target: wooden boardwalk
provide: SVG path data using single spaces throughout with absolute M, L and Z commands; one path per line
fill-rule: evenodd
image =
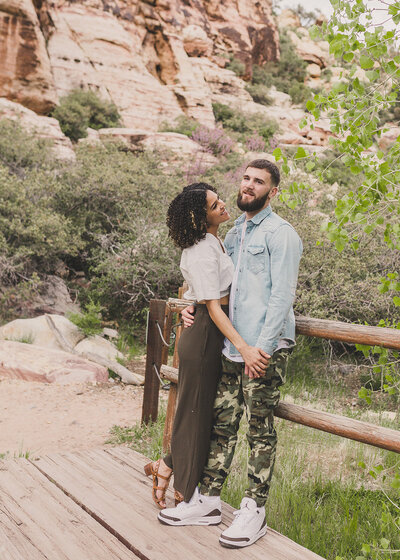
M 232 507 L 223 504 L 223 522 L 217 527 L 169 527 L 160 524 L 156 517 L 158 511 L 150 498 L 150 480 L 143 475 L 143 467 L 148 459 L 129 449 L 120 447 L 80 452 L 49 455 L 36 460 L 19 459 L 0 461 L 0 560 L 131 560 L 139 558 L 143 560 L 217 559 L 276 560 L 322 560 L 319 556 L 302 547 L 270 528 L 266 536 L 244 551 L 221 548 L 218 542 L 219 533 L 232 521 Z M 172 492 L 168 491 L 168 501 L 172 504 Z

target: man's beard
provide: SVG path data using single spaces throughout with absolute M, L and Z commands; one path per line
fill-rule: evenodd
M 245 212 L 252 212 L 256 211 L 261 210 L 264 206 L 269 197 L 270 191 L 269 191 L 263 196 L 258 198 L 256 197 L 252 200 L 248 202 L 244 202 L 241 195 L 240 190 L 237 197 L 237 205 L 239 209 Z

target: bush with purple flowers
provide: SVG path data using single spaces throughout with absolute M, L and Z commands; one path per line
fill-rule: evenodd
M 234 142 L 224 131 L 222 128 L 216 128 L 212 129 L 205 126 L 200 126 L 192 133 L 191 138 L 200 145 L 207 151 L 216 156 L 226 156 L 232 149 Z
M 264 138 L 260 136 L 257 132 L 258 131 L 254 131 L 253 134 L 246 139 L 245 145 L 248 151 L 257 152 L 263 152 L 266 150 L 266 146 Z

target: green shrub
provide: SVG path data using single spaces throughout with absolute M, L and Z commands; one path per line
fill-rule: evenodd
M 224 104 L 215 103 L 213 105 L 214 115 L 217 121 L 222 123 L 223 127 L 239 133 L 239 140 L 245 141 L 247 136 L 252 134 L 255 132 L 261 136 L 266 142 L 278 131 L 278 125 L 275 120 L 267 118 L 262 113 L 251 114 L 247 114 L 237 109 L 232 109 Z
M 87 336 L 92 336 L 101 333 L 103 329 L 102 324 L 102 317 L 101 313 L 103 309 L 103 307 L 89 298 L 89 301 L 86 305 L 83 313 L 72 313 L 68 314 L 68 319 L 73 323 Z
M 272 104 L 272 99 L 269 94 L 269 88 L 263 84 L 249 84 L 245 88 L 255 102 L 267 106 Z
M 262 66 L 253 66 L 252 83 L 269 87 L 273 85 L 279 90 L 289 94 L 291 96 L 294 103 L 303 103 L 311 94 L 311 90 L 304 85 L 307 74 L 306 69 L 307 63 L 297 55 L 295 48 L 285 29 L 280 29 L 280 60 L 277 62 L 269 62 Z
M 101 99 L 95 92 L 77 89 L 72 91 L 66 96 L 60 99 L 60 105 L 54 109 L 52 116 L 59 120 L 63 133 L 74 141 L 87 136 L 87 128 L 90 127 L 94 129 L 109 128 L 120 126 L 120 116 L 117 108 L 114 103 Z
M 54 181 L 53 175 L 48 174 L 44 171 L 28 171 L 24 179 L 10 174 L 7 168 L 0 166 L 0 254 L 8 263 L 9 271 L 14 270 L 13 274 L 29 275 L 36 271 L 47 273 L 54 271 L 60 259 L 69 254 L 77 254 L 77 244 L 75 236 L 71 228 L 71 220 L 61 212 L 54 209 L 54 202 L 57 195 L 59 185 Z
M 297 104 L 301 104 L 305 102 L 312 96 L 312 90 L 303 83 L 297 82 L 290 86 L 288 93 L 291 98 L 293 103 Z
M 52 142 L 47 139 L 38 138 L 24 130 L 18 121 L 3 119 L 0 122 L 0 163 L 7 167 L 11 172 L 21 176 L 25 175 L 30 170 L 40 168 L 50 165 L 54 158 L 49 148 L 52 146 Z
M 246 71 L 246 67 L 244 63 L 238 59 L 233 56 L 235 55 L 231 55 L 230 57 L 230 61 L 227 66 L 227 68 L 233 71 L 237 76 L 242 77 L 244 76 Z
M 185 115 L 181 115 L 176 118 L 173 123 L 164 122 L 160 124 L 159 131 L 162 132 L 174 132 L 186 135 L 190 138 L 200 125 L 200 123 L 194 119 Z
M 235 113 L 235 111 L 230 107 L 224 104 L 220 103 L 212 103 L 212 105 L 214 116 L 217 122 L 221 122 L 223 124 L 233 117 Z

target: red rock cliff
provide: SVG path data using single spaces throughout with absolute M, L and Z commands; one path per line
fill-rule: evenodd
M 279 39 L 276 25 L 272 16 L 270 0 L 147 0 L 0 0 L 0 95 L 21 103 L 39 113 L 46 113 L 56 102 L 58 97 L 77 87 L 88 87 L 98 91 L 104 97 L 113 100 L 119 108 L 126 126 L 154 130 L 165 120 L 171 120 L 183 113 L 193 117 L 206 124 L 214 123 L 209 82 L 210 76 L 222 76 L 228 55 L 233 54 L 245 64 L 246 72 L 250 77 L 252 62 L 261 64 L 267 60 L 275 60 L 279 55 Z

